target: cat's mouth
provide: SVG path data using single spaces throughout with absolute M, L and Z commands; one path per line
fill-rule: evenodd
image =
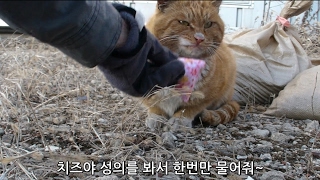
M 180 46 L 180 52 L 179 54 L 185 57 L 195 58 L 199 58 L 203 53 L 203 48 L 199 45 L 184 45 Z
M 203 57 L 206 53 L 206 48 L 204 44 L 194 43 L 193 43 L 186 39 L 182 38 L 180 38 L 179 41 L 179 47 L 180 45 L 179 51 L 179 55 L 181 56 L 193 58 L 199 58 Z
M 189 41 L 183 38 L 180 38 L 180 43 L 179 41 L 180 46 L 186 49 L 191 50 L 201 50 L 203 48 L 202 44 L 192 43 Z
M 200 49 L 203 47 L 200 45 L 194 44 L 196 45 L 183 45 L 187 48 L 196 49 Z
M 191 52 L 202 52 L 203 50 L 203 46 L 198 44 L 193 44 L 191 45 L 182 45 L 183 49 L 184 49 Z

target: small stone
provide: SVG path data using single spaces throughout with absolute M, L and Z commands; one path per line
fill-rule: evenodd
M 69 142 L 74 142 L 74 137 L 72 136 L 71 135 L 68 139 Z
M 309 143 L 314 143 L 315 142 L 315 138 L 311 138 L 309 141 Z
M 254 180 L 252 177 L 248 176 L 247 179 L 244 180 Z
M 294 137 L 292 136 L 288 136 L 282 133 L 274 133 L 271 135 L 271 139 L 274 141 L 281 142 L 287 142 L 292 139 L 294 139 Z
M 312 121 L 308 123 L 307 124 L 306 128 L 304 130 L 308 132 L 316 132 L 319 128 L 319 121 L 315 120 L 313 121 Z
M 305 145 L 302 145 L 301 150 L 307 150 L 309 148 Z
M 119 178 L 115 175 L 109 175 L 111 176 L 105 176 L 96 178 L 93 180 L 119 180 Z
M 235 127 L 232 127 L 227 130 L 230 132 L 230 133 L 239 131 L 239 129 Z
M 189 176 L 189 179 L 194 180 L 196 180 L 196 177 L 194 176 Z
M 265 160 L 263 167 L 267 167 L 270 166 L 271 162 L 272 164 L 272 160 L 267 160 L 266 162 Z
M 256 105 L 256 110 L 262 112 L 266 111 L 267 109 L 268 108 L 260 105 L 258 105 L 257 107 Z
M 284 123 L 282 126 L 282 130 L 285 131 L 291 131 L 293 127 L 292 126 L 290 123 Z
M 126 99 L 125 101 L 125 105 L 130 105 L 132 103 L 132 99 Z
M 272 143 L 268 141 L 263 140 L 259 141 L 261 142 L 261 144 L 268 146 L 270 146 L 271 148 L 272 144 Z
M 45 151 L 49 151 L 50 148 L 50 151 L 54 152 L 59 150 L 60 148 L 56 146 L 50 145 L 45 147 Z
M 271 152 L 271 151 L 273 147 L 272 145 L 270 146 L 271 145 L 260 144 L 256 144 L 258 145 L 254 148 L 253 149 L 252 151 L 255 153 L 267 153 Z
M 298 179 L 299 180 L 307 180 L 310 179 L 305 176 L 306 175 L 301 175 L 303 176 Z
M 127 95 L 125 94 L 124 93 L 120 91 L 119 96 L 123 98 L 124 97 Z
M 38 149 L 38 146 L 35 144 L 32 145 L 27 148 L 34 150 Z
M 268 171 L 270 172 L 266 172 L 261 176 L 260 180 L 285 180 L 283 173 L 279 171 Z
M 196 149 L 199 151 L 204 151 L 205 149 L 205 148 L 199 145 L 196 145 Z
M 179 138 L 184 138 L 184 135 L 183 135 L 179 133 L 175 135 Z
M 52 126 L 48 128 L 50 132 L 70 132 L 70 126 L 68 125 L 63 124 L 63 125 L 56 126 Z
M 242 179 L 239 175 L 235 174 L 229 174 L 227 177 L 228 180 L 242 180 Z
M 248 124 L 254 127 L 258 127 L 262 125 L 261 124 L 260 122 L 252 121 L 253 122 L 248 122 Z
M 260 155 L 260 159 L 264 161 L 272 160 L 272 158 L 271 154 L 267 153 L 268 154 L 262 154 Z
M 208 143 L 210 143 L 214 148 L 218 148 L 217 149 L 221 147 L 222 143 L 223 142 L 215 141 L 208 141 Z
M 205 131 L 206 134 L 208 134 L 212 135 L 213 133 L 213 129 L 211 128 L 206 128 Z
M 281 130 L 281 125 L 277 125 L 267 124 L 264 126 L 264 129 L 266 129 L 270 131 L 272 133 L 279 132 L 280 128 Z
M 302 132 L 302 130 L 300 128 L 292 126 L 290 123 L 284 123 L 282 126 L 282 130 L 284 134 L 288 135 L 299 136 Z
M 2 141 L 5 143 L 11 144 L 13 140 L 14 136 L 13 134 L 4 134 L 2 137 Z
M 315 149 L 311 151 L 311 153 L 315 159 L 320 159 L 320 149 Z
M 113 100 L 116 100 L 118 98 L 118 94 L 112 94 L 110 98 Z
M 178 139 L 170 132 L 164 132 L 161 137 L 162 137 L 163 141 L 163 145 L 169 148 L 173 148 L 175 147 L 175 143 L 174 141 Z
M 217 129 L 219 129 L 224 130 L 228 128 L 224 125 L 222 124 L 221 124 L 220 123 L 217 127 Z
M 252 135 L 257 136 L 264 138 L 268 137 L 270 133 L 269 130 L 261 129 L 254 129 L 256 130 L 252 130 L 251 133 Z
M 79 101 L 84 101 L 88 100 L 88 97 L 86 96 L 78 96 L 77 99 Z
M 247 143 L 256 142 L 256 139 L 250 136 L 248 137 L 246 137 L 242 139 L 243 141 Z
M 243 155 L 241 155 L 237 155 L 237 159 L 240 160 L 245 160 L 249 157 L 246 155 L 241 156 Z
M 108 120 L 101 118 L 96 121 L 100 124 L 107 124 L 108 122 Z
M 180 177 L 177 175 L 171 172 L 169 172 L 169 173 L 165 175 L 161 178 L 159 179 L 166 180 L 164 179 L 173 180 L 180 180 Z
M 52 120 L 53 124 L 58 125 L 62 124 L 60 120 L 57 118 L 53 118 Z
M 4 132 L 3 128 L 0 128 L 0 138 L 5 134 L 5 130 Z
M 98 95 L 97 93 L 96 98 L 99 99 L 103 99 L 103 96 L 102 95 Z
M 107 137 L 119 137 L 121 136 L 117 133 L 110 132 L 106 132 L 105 135 Z
M 32 158 L 38 161 L 39 161 L 43 160 L 44 156 L 42 152 L 37 151 L 31 154 L 31 156 Z

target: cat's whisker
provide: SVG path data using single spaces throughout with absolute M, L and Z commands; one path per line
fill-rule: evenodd
M 224 58 L 221 58 L 224 56 L 222 55 L 221 55 L 219 51 L 217 51 L 218 47 L 219 46 L 208 46 L 206 50 L 207 50 L 207 52 L 211 55 L 216 55 L 217 58 L 215 59 L 222 61 L 220 60 Z
M 206 47 L 205 51 L 208 52 L 209 55 L 212 56 L 214 52 L 213 52 L 212 48 L 208 47 Z
M 178 37 L 178 35 L 174 35 L 170 36 L 166 36 L 158 40 L 161 41 L 159 42 L 170 40 L 178 40 L 179 35 Z
M 179 40 L 175 39 L 166 39 L 168 40 L 161 41 L 159 42 L 164 43 L 175 42 Z
M 210 55 L 214 55 L 215 52 L 213 51 L 218 48 L 218 46 L 210 45 L 206 46 L 206 49 L 205 49 Z
M 223 57 L 223 54 L 220 54 L 221 51 L 219 51 L 215 50 L 215 54 L 217 55 L 217 60 L 218 60 L 222 61 Z

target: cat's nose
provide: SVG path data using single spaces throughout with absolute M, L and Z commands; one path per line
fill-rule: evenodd
M 197 44 L 199 44 L 205 40 L 205 36 L 201 33 L 195 33 L 194 36 L 195 39 Z

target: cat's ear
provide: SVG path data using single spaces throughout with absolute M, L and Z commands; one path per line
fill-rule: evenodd
M 212 3 L 215 7 L 219 8 L 222 3 L 222 0 L 213 0 Z
M 170 0 L 157 0 L 157 6 L 160 11 L 163 12 L 164 9 L 168 7 L 168 5 L 170 2 Z

